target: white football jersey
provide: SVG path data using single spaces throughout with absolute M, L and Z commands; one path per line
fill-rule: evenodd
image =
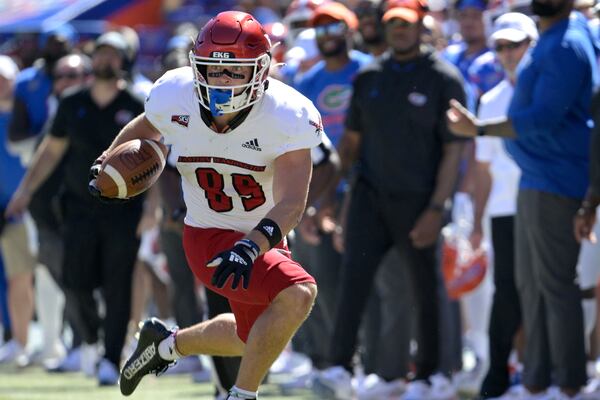
M 269 86 L 260 101 L 254 105 L 244 121 L 234 129 L 226 133 L 218 133 L 209 128 L 202 120 L 191 68 L 183 67 L 168 72 L 156 81 L 145 104 L 145 116 L 161 133 L 177 160 L 176 165 L 182 177 L 182 187 L 187 210 L 185 223 L 193 227 L 229 229 L 249 233 L 274 205 L 273 184 L 274 160 L 282 154 L 299 149 L 310 149 L 321 144 L 322 128 L 320 115 L 311 101 L 292 88 L 276 80 L 269 78 Z

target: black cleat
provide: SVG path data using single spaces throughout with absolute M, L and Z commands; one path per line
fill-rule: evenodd
M 150 318 L 139 324 L 141 328 L 138 334 L 138 342 L 135 350 L 132 355 L 128 358 L 120 372 L 119 383 L 121 393 L 126 397 L 133 393 L 141 380 L 145 375 L 153 373 L 158 376 L 164 373 L 168 368 L 176 363 L 175 361 L 168 361 L 160 357 L 158 350 L 158 346 L 160 342 L 169 337 L 174 331 L 167 328 L 162 321 L 156 318 Z

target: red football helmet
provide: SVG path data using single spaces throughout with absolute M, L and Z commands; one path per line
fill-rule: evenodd
M 255 103 L 261 98 L 266 88 L 265 84 L 271 61 L 271 44 L 270 39 L 261 25 L 252 15 L 237 11 L 226 11 L 219 14 L 208 22 L 199 33 L 194 46 L 190 53 L 190 63 L 195 74 L 194 82 L 197 90 L 200 104 L 218 115 L 238 111 Z M 208 84 L 206 70 L 209 65 L 216 65 L 233 68 L 243 66 L 249 66 L 253 68 L 252 75 L 248 83 L 234 86 L 217 86 Z M 236 95 L 236 89 L 245 89 L 240 93 Z

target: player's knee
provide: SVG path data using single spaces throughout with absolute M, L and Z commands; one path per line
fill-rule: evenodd
M 303 291 L 303 295 L 306 296 L 306 303 L 307 311 L 309 312 L 312 307 L 313 306 L 318 292 L 317 287 L 317 285 L 313 283 L 303 283 L 305 284 L 300 284 L 296 286 L 300 286 Z
M 296 284 L 284 290 L 278 295 L 276 300 L 282 304 L 287 313 L 296 315 L 300 318 L 304 319 L 309 313 L 314 303 L 317 293 L 317 286 L 312 283 L 303 283 L 301 284 Z

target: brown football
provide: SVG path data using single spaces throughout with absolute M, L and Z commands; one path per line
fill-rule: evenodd
M 157 141 L 146 139 L 135 139 L 121 144 L 109 153 L 103 163 L 95 184 L 102 196 L 110 198 L 130 198 L 143 192 L 155 183 L 164 168 L 168 151 L 165 145 Z

